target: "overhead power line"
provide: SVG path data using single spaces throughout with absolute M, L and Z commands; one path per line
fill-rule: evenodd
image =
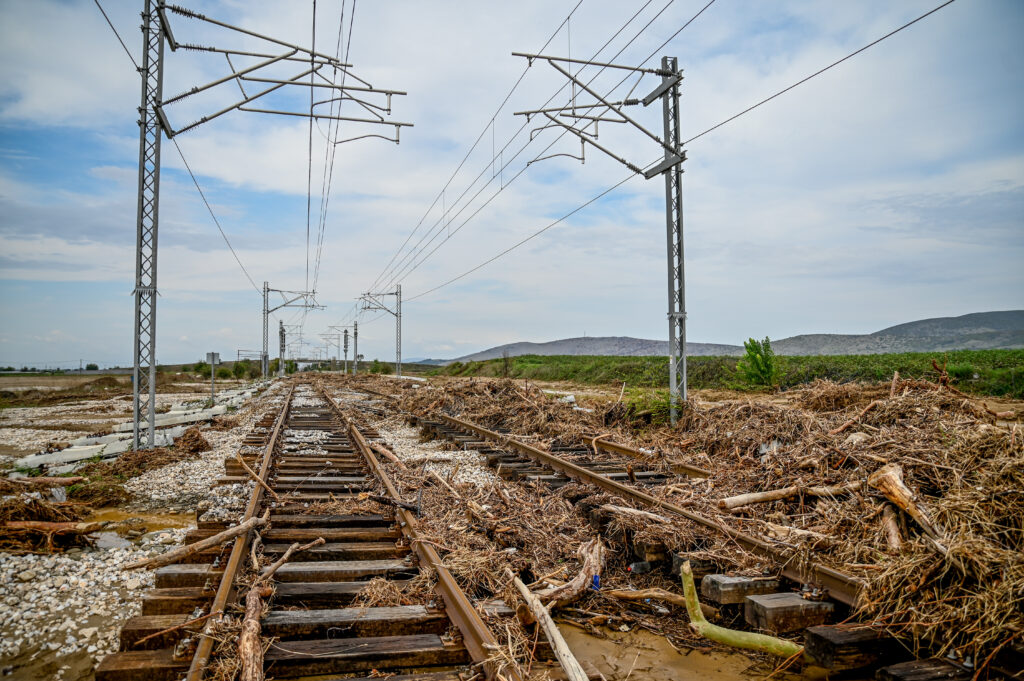
M 519 171 L 454 231 L 450 233 L 424 257 L 416 262 L 416 257 L 421 253 L 442 234 L 444 216 L 421 238 L 412 251 L 406 254 L 392 270 L 386 285 L 382 288 L 387 288 L 407 277 L 463 227 L 501 192 L 522 175 L 525 167 Z M 614 60 L 640 37 L 676 0 L 670 0 L 609 59 Z M 596 51 L 592 59 L 596 58 L 611 42 L 629 26 L 650 3 L 649 1 L 636 12 Z M 445 224 L 450 225 L 452 220 L 462 214 L 494 179 L 493 175 Z M 531 145 L 536 138 L 530 138 L 501 168 L 501 172 L 513 163 L 525 149 Z M 502 158 L 506 149 L 528 126 L 529 122 L 524 122 L 500 151 Z M 536 156 L 540 157 L 567 133 L 563 130 Z M 487 169 L 487 165 L 457 200 L 456 204 L 463 199 Z M 546 106 L 566 88 L 568 84 L 564 84 L 541 105 Z M 607 69 L 603 65 L 590 79 L 586 85 L 591 84 Z M 688 25 L 716 0 L 711 1 L 683 26 Z M 622 79 L 609 93 L 621 86 L 626 79 Z M 426 237 L 430 237 L 426 244 L 422 244 Z M 583 128 L 589 127 L 590 123 L 586 123 Z M 489 163 L 493 163 L 493 157 Z
M 94 0 L 94 1 L 104 18 L 123 48 L 125 52 L 137 70 L 139 70 L 140 66 L 130 51 L 114 26 L 106 12 L 98 0 Z
M 747 113 L 824 73 L 834 67 L 863 52 L 916 23 L 953 3 L 956 0 L 947 1 L 840 59 L 730 117 L 687 140 L 684 144 L 688 144 L 715 130 L 720 128 Z M 613 185 L 561 217 L 529 235 L 515 244 L 468 270 L 419 294 L 408 298 L 407 303 L 424 297 L 469 275 L 513 251 L 543 233 L 558 225 L 572 215 L 610 193 L 638 175 L 634 173 Z M 650 167 L 662 159 L 658 158 L 644 167 Z M 665 42 L 659 50 L 669 41 Z
M 951 4 L 956 0 L 948 0 L 942 4 L 910 21 L 896 29 L 840 59 L 766 98 L 730 117 L 692 137 L 683 144 L 687 144 L 723 126 L 805 83 L 838 65 L 863 52 Z
M 461 161 L 431 203 L 427 210 L 399 248 L 385 266 L 383 271 L 374 282 L 371 288 L 376 286 L 392 264 L 418 230 L 431 211 L 442 198 L 446 190 L 462 168 L 472 153 L 483 138 L 489 128 L 493 130 L 494 121 L 525 77 L 529 69 L 527 65 L 505 96 Z M 543 51 L 567 23 L 572 15 L 582 4 L 583 0 L 579 0 L 567 16 L 546 41 L 541 49 Z M 648 4 L 654 0 L 648 0 Z

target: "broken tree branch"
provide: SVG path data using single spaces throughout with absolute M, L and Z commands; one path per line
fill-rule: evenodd
M 588 681 L 588 677 L 580 664 L 571 651 L 551 617 L 548 609 L 535 594 L 531 593 L 522 581 L 506 567 L 505 575 L 510 578 L 526 604 L 533 618 L 539 623 L 547 638 L 557 659 L 565 672 L 569 681 Z
M 638 590 L 603 590 L 601 594 L 622 600 L 633 601 L 641 601 L 649 599 L 657 599 L 686 609 L 687 605 L 686 597 L 660 588 L 649 588 Z M 704 617 L 713 620 L 717 620 L 721 617 L 718 609 L 700 602 L 700 608 Z
M 238 654 L 241 665 L 240 681 L 264 681 L 263 647 L 261 641 L 261 632 L 262 598 L 268 597 L 273 593 L 273 589 L 257 581 L 246 595 L 245 604 L 245 613 L 238 641 Z
M 868 479 L 869 484 L 878 489 L 895 505 L 910 515 L 918 523 L 935 546 L 944 555 L 948 553 L 942 530 L 934 524 L 923 505 L 917 502 L 915 493 L 907 487 L 903 480 L 902 468 L 897 464 L 888 464 L 875 471 Z
M 902 549 L 902 540 L 896 517 L 896 513 L 891 504 L 884 504 L 882 511 L 882 525 L 885 531 L 887 542 L 890 548 L 898 552 Z
M 581 561 L 581 570 L 574 578 L 562 585 L 538 593 L 537 595 L 552 608 L 560 607 L 574 600 L 583 594 L 593 582 L 595 576 L 599 576 L 604 564 L 605 557 L 603 544 L 599 538 L 594 538 L 580 546 L 578 551 Z
M 236 459 L 250 477 L 254 481 L 263 488 L 266 492 L 270 494 L 275 501 L 280 501 L 279 495 L 272 489 L 248 466 L 240 454 L 236 453 L 235 455 Z
M 14 478 L 5 478 L 9 482 L 33 486 L 64 487 L 79 483 L 86 479 L 81 476 L 75 476 L 71 477 L 36 477 Z
M 405 463 L 398 458 L 395 454 L 381 444 L 375 442 L 370 444 L 370 447 L 375 451 L 391 462 L 396 464 L 401 470 L 407 470 Z
M 102 522 L 46 521 L 23 521 L 11 520 L 3 523 L 2 526 L 6 528 L 17 529 L 35 530 L 43 532 L 54 533 L 63 533 L 86 534 L 100 530 L 106 524 Z
M 264 525 L 269 521 L 269 510 L 261 517 L 253 517 L 237 525 L 217 534 L 189 545 L 183 546 L 153 557 L 127 564 L 123 569 L 130 570 L 144 567 L 151 568 L 175 563 L 202 550 L 216 546 L 241 535 L 256 527 Z
M 359 493 L 359 499 L 368 499 L 381 504 L 393 506 L 416 512 L 420 511 L 417 505 L 412 503 L 403 501 L 380 495 L 368 493 Z
M 667 518 L 657 514 L 646 511 L 610 504 L 605 504 L 598 507 L 602 510 L 605 510 L 614 513 L 642 518 L 665 524 L 669 524 L 672 522 Z
M 829 435 L 835 435 L 843 432 L 855 424 L 870 411 L 881 404 L 881 400 L 875 400 L 869 404 L 854 418 L 849 420 L 840 426 L 834 429 L 829 431 Z
M 732 630 L 712 624 L 706 620 L 701 610 L 689 561 L 682 566 L 681 579 L 683 584 L 687 610 L 690 620 L 690 627 L 697 633 L 710 640 L 739 648 L 758 651 L 784 658 L 788 658 L 800 655 L 804 647 L 790 641 L 762 634 Z
M 279 568 L 295 553 L 301 552 L 325 543 L 323 536 L 318 538 L 302 546 L 297 542 L 293 543 L 280 558 L 268 567 L 260 576 L 257 582 L 268 582 Z
M 860 487 L 861 482 L 850 482 L 841 485 L 818 487 L 793 486 L 769 491 L 747 493 L 719 500 L 718 504 L 720 508 L 729 510 L 752 504 L 779 500 L 799 495 L 824 497 L 841 495 L 855 490 Z

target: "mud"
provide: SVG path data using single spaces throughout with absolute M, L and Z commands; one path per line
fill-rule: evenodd
M 596 636 L 576 626 L 559 622 L 559 628 L 573 653 L 588 672 L 598 671 L 609 681 L 663 681 L 667 679 L 678 681 L 720 681 L 761 680 L 792 681 L 826 678 L 825 670 L 818 668 L 807 668 L 796 673 L 784 672 L 773 674 L 774 668 L 770 662 L 757 660 L 740 653 L 719 650 L 676 649 L 663 637 L 641 630 L 627 632 L 603 631 L 601 636 Z

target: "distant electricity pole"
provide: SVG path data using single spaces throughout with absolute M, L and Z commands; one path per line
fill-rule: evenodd
M 162 136 L 173 137 L 234 110 L 310 118 L 395 126 L 395 136 L 363 135 L 334 143 L 369 137 L 380 137 L 398 143 L 400 127 L 412 125 L 386 120 L 379 112 L 390 114 L 391 97 L 405 92 L 377 89 L 351 72 L 351 66 L 332 56 L 216 20 L 182 7 L 164 4 L 161 0 L 145 0 L 141 26 L 143 37 L 142 63 L 139 69 L 142 80 L 141 104 L 139 108 L 140 141 L 136 265 L 134 299 L 133 442 L 135 449 L 154 446 L 155 436 L 157 256 L 160 184 L 160 156 Z M 167 99 L 163 98 L 164 42 L 174 51 L 180 48 L 224 55 L 231 73 L 204 85 L 194 87 Z M 276 54 L 178 43 L 167 20 L 168 12 L 207 23 L 275 46 Z M 233 80 L 241 92 L 243 98 L 175 131 L 165 112 L 166 106 Z M 312 94 L 319 87 L 333 94 L 318 102 L 311 101 L 308 112 L 247 107 L 253 102 L 287 86 L 309 87 Z M 370 114 L 366 119 L 333 115 L 333 105 L 344 100 L 355 101 Z M 303 70 L 288 78 L 257 77 L 275 65 L 284 66 L 302 64 Z M 321 71 L 327 67 L 333 75 L 341 73 L 357 81 L 359 85 L 339 85 Z M 245 60 L 258 59 L 256 63 L 237 70 L 231 62 L 231 56 Z M 370 95 L 385 95 L 386 103 L 378 104 L 364 100 Z M 267 375 L 266 336 L 264 332 L 263 376 Z M 246 92 L 244 83 L 256 83 L 257 92 Z M 332 113 L 320 113 L 315 107 L 332 106 Z M 200 646 L 205 650 L 208 644 L 205 640 Z
M 401 377 L 402 338 L 401 307 L 401 285 L 397 284 L 394 292 L 383 292 L 377 293 L 367 292 L 361 296 L 362 310 L 381 310 L 394 316 L 396 320 L 396 376 Z M 383 296 L 395 296 L 396 300 L 394 309 L 388 307 L 383 300 Z M 358 371 L 358 359 L 355 367 Z
M 349 372 L 348 358 L 349 338 L 349 328 L 354 328 L 354 334 L 357 334 L 358 324 L 354 323 L 353 327 L 342 325 L 331 325 L 327 328 L 337 333 L 341 333 L 343 335 L 344 363 L 344 373 L 348 374 Z
M 588 143 L 647 179 L 664 174 L 666 201 L 666 227 L 668 262 L 668 303 L 670 378 L 670 414 L 673 425 L 677 422 L 679 401 L 687 401 L 686 329 L 682 188 L 682 164 L 686 159 L 680 136 L 679 84 L 683 78 L 675 57 L 662 57 L 660 70 L 533 54 L 512 53 L 527 58 L 531 67 L 534 60 L 544 60 L 581 90 L 595 98 L 598 103 L 578 104 L 574 96 L 570 106 L 517 112 L 528 117 L 542 115 L 549 121 L 544 127 L 560 127 L 578 137 L 584 150 Z M 660 76 L 662 82 L 644 98 L 610 102 L 557 62 L 597 66 Z M 597 124 L 601 121 L 630 124 L 658 144 L 664 152 L 664 160 L 649 169 L 642 169 L 595 141 Z M 664 137 L 659 138 L 621 110 L 625 106 L 641 104 L 646 107 L 660 98 L 662 102 Z M 580 128 L 563 122 L 563 118 L 584 122 Z M 592 134 L 585 131 L 592 124 L 595 130 Z
M 341 350 L 341 333 L 324 333 L 319 336 L 325 341 L 325 345 L 328 350 L 328 358 L 329 356 L 329 351 L 332 345 L 333 344 L 337 349 L 338 353 L 335 357 L 340 358 Z M 334 370 L 334 361 L 332 357 L 331 362 L 331 370 Z
M 287 345 L 286 340 L 286 333 L 284 324 L 282 320 L 279 320 L 279 361 L 278 376 L 282 378 L 285 374 L 286 349 Z
M 323 306 L 317 304 L 314 297 L 315 293 L 303 291 L 288 291 L 270 288 L 266 280 L 263 284 L 263 296 L 262 325 L 263 336 L 262 359 L 262 377 L 267 378 L 269 374 L 268 335 L 268 320 L 269 314 L 279 309 L 289 307 L 295 307 L 307 309 L 324 309 Z M 281 294 L 282 303 L 271 307 L 269 301 L 269 295 L 272 291 Z
M 349 339 L 349 333 L 348 329 L 344 329 L 344 364 L 343 373 L 347 375 L 349 372 L 348 361 Z

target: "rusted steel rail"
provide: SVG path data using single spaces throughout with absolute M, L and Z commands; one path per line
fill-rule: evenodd
M 252 530 L 236 539 L 232 549 L 211 608 L 210 613 L 221 613 L 222 617 L 235 585 L 235 579 L 245 557 L 252 535 Z M 265 447 L 258 476 L 265 485 L 274 453 L 285 427 L 295 388 L 294 382 L 290 387 L 272 433 Z M 213 650 L 214 640 L 209 634 L 216 618 L 211 618 L 207 623 L 198 644 L 186 677 L 187 681 L 202 681 Z M 264 494 L 264 486 L 257 484 L 243 516 L 239 522 L 243 522 L 253 517 L 260 508 Z
M 395 510 L 402 532 L 408 539 L 421 564 L 436 571 L 438 582 L 437 587 L 443 598 L 447 615 L 460 631 L 466 647 L 475 663 L 481 664 L 487 679 L 505 679 L 509 681 L 521 681 L 522 677 L 517 668 L 499 669 L 491 653 L 499 647 L 489 629 L 443 562 L 433 546 L 421 538 L 413 513 L 398 506 Z M 346 416 L 338 404 L 321 386 L 321 393 L 342 420 L 348 424 L 349 437 L 368 464 L 373 474 L 379 478 L 391 498 L 395 501 L 401 501 L 400 495 L 356 424 Z
M 785 551 L 765 541 L 619 482 L 564 460 L 555 455 L 468 421 L 438 413 L 434 417 L 450 426 L 479 436 L 503 446 L 508 447 L 573 479 L 585 484 L 594 486 L 643 506 L 662 509 L 712 530 L 726 535 L 746 549 L 765 556 L 781 565 L 781 574 L 800 583 L 813 582 L 825 588 L 833 599 L 852 606 L 856 604 L 860 592 L 864 585 L 862 580 L 829 567 L 813 563 L 799 563 L 796 553 Z

